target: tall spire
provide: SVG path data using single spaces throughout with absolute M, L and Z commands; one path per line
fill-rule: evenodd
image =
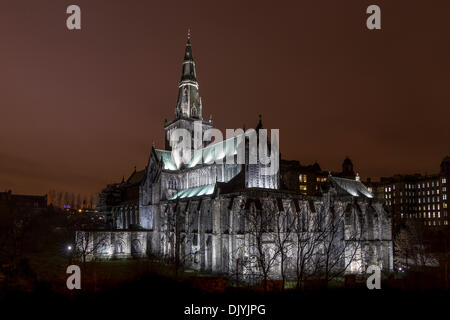
M 183 67 L 181 81 L 192 81 L 197 82 L 196 77 L 195 67 L 195 63 L 193 59 L 192 50 L 190 41 L 191 37 L 191 33 L 189 28 L 188 33 L 186 46 L 184 59 L 183 63 Z
M 199 86 L 196 77 L 195 64 L 192 53 L 191 40 L 191 31 L 188 29 L 187 39 L 184 58 L 183 62 L 181 79 L 179 85 L 179 93 L 175 113 L 177 118 L 183 117 L 190 118 L 202 119 L 202 112 L 201 99 L 198 92 L 198 88 Z
M 199 85 L 197 81 L 195 69 L 195 64 L 192 53 L 191 40 L 191 30 L 189 29 L 187 34 L 187 38 L 182 67 L 182 72 L 180 81 L 178 85 L 178 97 L 175 110 L 175 118 L 171 121 L 164 123 L 165 133 L 165 146 L 166 150 L 171 150 L 172 144 L 170 140 L 171 134 L 174 129 L 181 128 L 190 131 L 192 139 L 191 146 L 195 146 L 195 131 L 194 127 L 198 120 L 201 120 L 202 132 L 212 127 L 212 121 L 204 121 L 202 115 L 202 101 L 199 92 Z M 203 147 L 206 146 L 207 143 L 203 143 Z

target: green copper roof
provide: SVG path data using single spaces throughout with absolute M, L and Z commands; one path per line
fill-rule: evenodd
M 169 170 L 174 171 L 172 170 L 177 170 L 177 168 L 173 160 L 172 161 L 171 151 L 156 149 L 155 150 L 156 154 L 158 158 L 158 160 L 163 162 L 163 169 L 165 170 Z
M 183 190 L 177 193 L 168 199 L 170 200 L 194 197 L 199 196 L 212 194 L 214 191 L 215 184 L 210 184 L 212 185 L 207 185 L 199 187 L 188 189 Z
M 188 164 L 186 164 L 185 168 L 192 168 L 199 164 L 211 164 L 220 159 L 224 162 L 226 161 L 226 156 L 232 156 L 237 154 L 238 145 L 240 142 L 238 138 L 243 136 L 238 136 L 212 144 L 202 149 L 194 150 L 191 155 L 191 159 Z M 178 170 L 181 166 L 181 160 L 177 160 L 172 158 L 171 151 L 156 149 L 155 150 L 158 156 L 158 160 L 163 162 L 163 169 L 173 171 Z
M 368 198 L 373 198 L 374 196 L 361 181 L 357 180 L 343 178 L 335 177 L 329 177 L 329 180 L 336 185 L 343 191 L 353 196 L 357 197 L 364 196 Z

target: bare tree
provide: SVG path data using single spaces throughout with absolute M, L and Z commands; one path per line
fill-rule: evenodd
M 162 255 L 163 260 L 169 263 L 173 264 L 175 277 L 177 277 L 180 266 L 185 262 L 185 257 L 181 255 L 181 245 L 185 240 L 185 232 L 181 232 L 184 230 L 184 213 L 182 216 L 180 209 L 180 203 L 178 202 L 173 206 L 168 204 L 161 213 L 161 243 L 163 244 Z
M 75 207 L 76 209 L 80 209 L 82 207 L 81 204 L 81 197 L 80 193 L 78 193 L 76 198 Z
M 282 280 L 282 289 L 284 290 L 287 278 L 287 270 L 290 266 L 290 257 L 292 254 L 293 246 L 292 235 L 295 228 L 295 215 L 292 214 L 290 208 L 285 209 L 281 199 L 275 199 L 276 206 L 269 208 L 269 210 L 274 210 L 273 214 L 270 215 L 274 217 L 274 228 L 275 226 L 274 235 L 275 245 L 276 245 L 280 260 L 280 273 Z
M 99 194 L 97 193 L 93 194 L 91 194 L 89 201 L 89 205 L 91 209 L 95 208 L 97 205 L 99 198 Z
M 94 231 L 76 231 L 75 235 L 74 244 L 74 255 L 76 258 L 80 258 L 84 266 L 86 263 L 88 258 L 95 259 L 102 255 L 108 248 L 108 232 Z
M 89 197 L 89 199 L 87 203 L 88 203 L 88 207 L 91 209 L 93 208 L 94 204 L 94 196 L 91 194 Z
M 14 267 L 15 267 L 19 259 L 23 253 L 28 234 L 33 224 L 33 218 L 29 211 L 15 210 L 3 207 L 0 207 L 0 262 L 7 263 Z
M 88 204 L 87 199 L 85 194 L 82 199 L 82 207 L 83 209 L 87 209 L 88 208 Z
M 263 283 L 264 292 L 266 292 L 269 278 L 277 262 L 280 252 L 280 248 L 276 245 L 275 220 L 274 214 L 276 210 L 272 201 L 266 199 L 263 207 L 259 201 L 259 199 L 247 199 L 251 203 L 248 209 L 245 213 L 245 231 L 249 238 L 248 241 L 248 254 L 249 258 L 244 261 L 244 267 L 253 271 L 255 270 L 261 274 Z
M 362 219 L 362 215 L 352 214 L 348 211 L 340 210 L 336 211 L 333 206 L 323 206 L 317 211 L 316 226 L 316 230 L 320 235 L 318 242 L 320 253 L 317 260 L 320 270 L 327 284 L 335 278 L 343 275 L 352 265 L 356 269 L 361 269 L 360 261 L 361 257 Z
M 54 206 L 56 206 L 56 191 L 53 189 L 52 189 L 48 191 L 47 198 L 48 196 L 47 200 L 48 204 L 50 204 Z
M 76 202 L 75 194 L 73 193 L 71 193 L 69 197 L 69 203 L 71 208 L 74 209 L 75 207 L 75 200 Z
M 4 205 L 0 205 L 0 269 L 5 265 L 9 270 L 14 271 L 23 268 L 23 263 L 30 258 L 29 254 L 42 250 L 43 244 L 51 238 L 52 224 L 56 222 L 54 211 L 50 209 L 46 210 L 38 210 L 36 211 L 31 208 L 20 208 L 8 204 Z
M 101 232 L 101 224 L 96 220 L 92 221 L 89 215 L 82 214 L 69 214 L 66 218 L 66 222 L 65 229 L 67 233 L 67 239 L 72 242 L 73 257 L 81 259 L 84 266 L 88 258 L 94 258 L 98 255 L 101 255 L 103 249 L 106 250 L 106 242 L 108 239 L 108 232 Z
M 56 207 L 61 208 L 63 207 L 63 196 L 62 192 L 58 192 L 56 198 Z
M 396 264 L 404 268 L 422 272 L 428 266 L 437 264 L 437 257 L 428 250 L 425 238 L 425 230 L 421 221 L 408 220 L 401 228 L 394 240 L 394 244 L 396 260 Z
M 295 212 L 295 222 L 293 232 L 295 240 L 295 262 L 296 288 L 300 289 L 307 278 L 317 273 L 318 264 L 314 262 L 314 258 L 317 251 L 320 240 L 323 236 L 323 232 L 318 232 L 317 223 L 318 215 L 311 215 L 308 210 L 308 204 L 306 201 L 299 210 Z
M 65 192 L 63 198 L 63 206 L 66 205 L 68 205 L 70 201 L 70 197 L 68 192 Z
M 179 201 L 173 205 L 168 204 L 161 213 L 161 242 L 163 246 L 161 254 L 162 259 L 169 263 L 173 264 L 175 276 L 176 278 L 181 267 L 189 267 L 196 266 L 200 269 L 204 268 L 205 255 L 208 241 L 208 235 L 212 230 L 212 218 L 210 209 L 202 211 L 197 201 L 184 203 Z M 212 261 L 208 261 L 209 265 Z

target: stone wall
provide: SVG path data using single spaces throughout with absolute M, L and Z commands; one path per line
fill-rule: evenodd
M 133 258 L 146 257 L 148 253 L 147 246 L 149 235 L 149 231 L 76 231 L 74 251 L 75 255 L 81 259 L 85 258 L 86 260 L 99 259 L 116 259 Z
M 334 262 L 336 267 L 351 273 L 363 273 L 370 264 L 377 264 L 386 272 L 391 272 L 393 267 L 392 250 L 392 239 L 390 229 L 390 218 L 380 202 L 376 200 L 361 200 L 351 197 L 341 199 L 328 194 L 316 199 L 288 196 L 275 193 L 266 197 L 254 198 L 244 194 L 225 195 L 215 198 L 182 199 L 178 201 L 162 201 L 160 205 L 159 223 L 152 236 L 156 237 L 153 242 L 161 245 L 160 249 L 153 248 L 153 253 L 168 258 L 178 258 L 186 267 L 206 272 L 232 274 L 241 268 L 238 272 L 257 273 L 255 262 L 250 261 L 258 256 L 255 244 L 255 233 L 247 217 L 255 213 L 273 210 L 275 216 L 284 221 L 291 221 L 290 226 L 300 223 L 304 224 L 304 231 L 300 237 L 298 231 L 287 230 L 286 225 L 281 227 L 267 226 L 267 231 L 260 234 L 264 239 L 264 252 L 278 252 L 277 238 L 280 234 L 288 239 L 289 249 L 284 258 L 284 267 L 291 270 L 296 267 L 288 266 L 296 260 L 298 241 L 319 233 L 329 233 L 333 235 L 322 236 L 320 244 L 315 244 L 314 255 L 323 255 L 324 250 L 331 247 L 336 252 L 332 258 L 340 261 Z M 279 253 L 271 268 L 274 278 L 280 278 L 281 258 Z M 335 225 L 336 231 L 325 230 Z M 318 220 L 324 229 L 320 230 Z
M 148 231 L 77 232 L 77 238 L 86 240 L 79 243 L 91 257 L 108 258 L 127 258 L 151 254 L 172 263 L 178 263 L 182 266 L 204 272 L 226 275 L 233 278 L 237 272 L 243 280 L 261 276 L 261 254 L 266 255 L 271 264 L 267 267 L 271 279 L 280 279 L 282 267 L 288 279 L 295 276 L 298 261 L 305 258 L 298 253 L 301 246 L 312 247 L 310 257 L 305 265 L 306 270 L 314 270 L 318 276 L 327 273 L 362 273 L 372 264 L 379 265 L 385 273 L 393 270 L 391 219 L 380 200 L 355 197 L 339 197 L 333 192 L 326 193 L 320 197 L 308 197 L 274 190 L 260 189 L 251 189 L 244 192 L 170 200 L 159 200 L 160 193 L 154 185 L 152 198 L 157 203 L 140 207 L 140 218 L 147 218 Z M 327 252 L 331 267 L 323 267 L 324 256 Z M 263 230 L 259 230 L 255 221 L 262 226 Z M 284 244 L 280 245 L 281 238 Z

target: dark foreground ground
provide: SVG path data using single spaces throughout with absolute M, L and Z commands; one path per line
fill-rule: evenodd
M 73 230 L 77 230 L 84 222 L 85 215 L 67 214 L 50 210 L 28 222 L 30 227 L 22 232 L 22 237 L 17 237 L 18 232 L 8 232 L 17 225 L 13 220 L 0 223 L 0 235 L 12 235 L 0 251 L 0 320 L 19 318 L 24 311 L 30 319 L 53 318 L 104 319 L 213 319 L 209 316 L 185 315 L 186 307 L 217 307 L 221 310 L 215 318 L 228 319 L 321 319 L 325 318 L 340 319 L 393 318 L 404 319 L 422 317 L 426 319 L 447 318 L 450 311 L 450 295 L 448 290 L 450 273 L 433 272 L 431 277 L 419 274 L 398 275 L 381 281 L 382 290 L 368 290 L 362 280 L 346 283 L 342 279 L 330 284 L 328 289 L 319 289 L 313 285 L 307 290 L 299 291 L 292 290 L 278 291 L 275 283 L 273 290 L 265 294 L 261 289 L 251 289 L 231 284 L 222 278 L 213 279 L 209 276 L 186 271 L 174 273 L 174 268 L 156 260 L 123 260 L 82 264 L 73 260 L 68 248 L 73 238 Z M 80 264 L 82 272 L 82 290 L 68 290 L 66 286 L 66 268 L 72 264 Z M 252 316 L 229 314 L 229 306 L 264 305 L 265 314 L 253 313 Z M 0 212 L 0 218 L 9 216 Z M 294 287 L 291 282 L 288 287 Z
M 94 294 L 78 292 L 70 296 L 52 293 L 43 288 L 32 293 L 14 293 L 3 299 L 1 309 L 12 308 L 19 311 L 32 311 L 34 315 L 57 311 L 63 317 L 69 316 L 115 318 L 121 315 L 153 319 L 212 319 L 212 316 L 185 315 L 185 309 L 192 305 L 201 307 L 208 306 L 215 306 L 227 311 L 230 305 L 264 305 L 265 314 L 261 315 L 257 313 L 249 317 L 244 315 L 238 316 L 224 312 L 215 317 L 221 319 L 251 318 L 256 319 L 283 319 L 287 318 L 298 319 L 314 317 L 320 318 L 329 317 L 340 319 L 392 318 L 414 318 L 423 313 L 429 318 L 440 313 L 443 318 L 448 317 L 449 307 L 449 293 L 442 291 L 402 291 L 389 289 L 376 291 L 370 291 L 362 289 L 334 289 L 304 292 L 264 293 L 242 290 L 231 289 L 223 293 L 206 293 L 179 283 L 148 277 L 137 282 L 120 285 L 111 290 Z
M 202 287 L 196 279 L 200 276 L 187 273 L 180 273 L 175 280 L 168 271 L 155 270 L 155 265 L 144 262 L 114 262 L 106 265 L 96 263 L 86 266 L 85 279 L 80 290 L 69 291 L 65 286 L 65 275 L 50 281 L 40 279 L 31 285 L 24 283 L 3 289 L 0 300 L 0 308 L 5 316 L 7 309 L 13 309 L 14 315 L 24 312 L 31 312 L 33 318 L 40 314 L 47 315 L 57 312 L 58 318 L 73 317 L 82 318 L 121 319 L 125 318 L 154 319 L 213 319 L 210 315 L 185 315 L 186 307 L 219 307 L 220 311 L 214 319 L 305 319 L 331 317 L 339 319 L 392 318 L 415 318 L 423 314 L 426 319 L 436 316 L 447 318 L 450 311 L 450 295 L 448 290 L 418 289 L 411 287 L 395 287 L 388 280 L 382 281 L 382 290 L 368 290 L 361 282 L 350 289 L 339 285 L 326 289 L 319 289 L 274 291 L 265 293 L 260 289 L 226 286 L 218 290 Z M 265 314 L 259 314 L 255 310 L 251 316 L 243 315 L 229 314 L 229 305 L 264 305 Z

